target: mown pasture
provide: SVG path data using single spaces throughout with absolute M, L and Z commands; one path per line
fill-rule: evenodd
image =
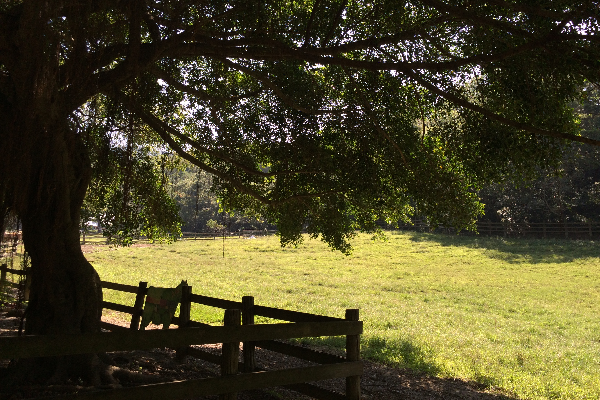
M 362 357 L 418 372 L 479 382 L 491 390 L 526 399 L 600 399 L 600 249 L 596 241 L 506 240 L 501 238 L 469 237 L 416 233 L 388 232 L 386 241 L 372 241 L 368 235 L 359 235 L 353 242 L 356 251 L 349 257 L 333 251 L 317 240 L 308 240 L 298 248 L 281 248 L 276 237 L 226 240 L 224 246 L 221 240 L 191 240 L 149 247 L 113 248 L 104 247 L 86 255 L 104 280 L 135 285 L 142 279 L 155 286 L 174 286 L 185 278 L 196 293 L 239 301 L 243 295 L 253 295 L 258 304 L 342 317 L 345 308 L 359 308 L 365 327 L 362 343 Z M 214 323 L 223 318 L 220 309 L 192 308 L 192 319 Z M 106 290 L 106 300 L 133 303 L 127 295 Z M 341 347 L 344 343 L 334 338 L 315 338 L 312 343 Z

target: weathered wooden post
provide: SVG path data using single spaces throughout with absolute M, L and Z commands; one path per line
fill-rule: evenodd
M 1 265 L 0 266 L 0 282 L 2 282 L 6 281 L 7 271 L 8 267 L 6 263 Z
M 255 357 L 255 342 L 243 342 L 243 349 L 244 372 L 254 372 L 256 368 Z M 252 325 L 255 323 L 254 312 L 254 296 L 244 296 L 242 299 L 242 325 Z
M 134 312 L 132 313 L 132 317 L 130 325 L 130 330 L 138 330 L 141 318 L 143 311 L 145 296 L 147 293 L 147 288 L 148 282 L 139 282 L 136 298 L 134 305 Z
M 346 335 L 346 357 L 347 361 L 360 361 L 360 335 Z M 361 395 L 360 380 L 360 375 L 356 376 L 351 376 L 346 378 L 346 398 L 349 400 L 360 400 Z M 359 321 L 359 309 L 347 309 L 345 317 L 346 321 Z
M 547 233 L 546 224 L 544 221 L 543 226 L 543 238 L 546 239 L 547 237 Z
M 234 375 L 238 373 L 239 355 L 239 342 L 233 342 L 231 343 L 223 343 L 222 350 L 221 375 L 223 376 Z M 226 309 L 224 316 L 224 326 L 239 326 L 240 324 L 241 314 L 239 309 Z M 219 395 L 219 400 L 237 400 L 237 393 L 227 393 Z
M 180 303 L 179 320 L 178 328 L 180 329 L 188 327 L 190 322 L 191 316 L 191 301 L 192 287 L 186 285 L 182 287 L 182 295 Z M 178 348 L 176 350 L 176 359 L 179 361 L 183 361 L 186 355 L 188 347 L 187 346 Z
M 23 295 L 25 301 L 29 301 L 30 296 L 32 275 L 31 272 L 31 268 L 28 268 L 25 275 L 25 280 L 24 291 Z

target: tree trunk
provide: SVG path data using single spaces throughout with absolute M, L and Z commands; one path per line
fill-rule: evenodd
M 25 248 L 31 258 L 31 295 L 26 314 L 25 334 L 36 335 L 85 333 L 99 331 L 102 294 L 98 275 L 82 253 L 79 241 L 79 223 L 80 211 L 91 176 L 91 164 L 82 138 L 70 128 L 70 115 L 74 111 L 64 93 L 70 83 L 63 71 L 61 36 L 56 34 L 50 23 L 64 15 L 65 3 L 49 1 L 28 1 L 13 9 L 11 30 L 6 29 L 2 51 L 14 52 L 2 59 L 9 73 L 0 77 L 0 131 L 2 142 L 0 149 L 0 195 L 10 194 L 9 204 L 22 221 Z M 52 378 L 79 378 L 90 381 L 93 377 L 94 356 L 88 355 L 69 359 L 51 358 L 40 360 L 21 360 L 17 368 L 18 372 L 37 380 Z
M 16 198 L 17 210 L 22 220 L 25 249 L 31 258 L 31 297 L 26 313 L 25 334 L 32 335 L 61 334 L 73 334 L 99 331 L 102 295 L 99 277 L 93 267 L 85 258 L 81 250 L 79 232 L 79 218 L 80 210 L 91 175 L 91 167 L 81 138 L 61 123 L 55 124 L 27 124 L 23 137 L 31 138 L 24 146 L 28 159 L 16 169 L 23 178 L 23 183 Z M 98 375 L 95 369 L 94 354 L 75 357 L 22 360 L 20 371 L 25 371 L 26 379 L 41 380 L 51 379 L 59 381 L 69 378 L 95 383 Z

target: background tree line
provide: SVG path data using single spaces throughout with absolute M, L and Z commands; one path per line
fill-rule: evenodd
M 217 196 L 213 189 L 213 180 L 211 175 L 188 163 L 180 161 L 179 168 L 174 168 L 168 171 L 169 191 L 172 198 L 178 206 L 182 232 L 201 232 L 226 230 L 235 231 L 247 229 L 251 230 L 274 229 L 274 227 L 266 222 L 259 216 L 248 215 L 241 210 L 230 212 L 224 212 L 220 206 Z
M 581 143 L 571 143 L 565 151 L 561 161 L 558 165 L 546 168 L 538 168 L 531 174 L 502 180 L 486 185 L 478 192 L 485 206 L 484 213 L 478 221 L 500 222 L 517 226 L 532 223 L 600 222 L 600 156 L 593 146 Z M 226 213 L 221 209 L 211 175 L 206 172 L 174 155 L 159 154 L 155 149 L 155 156 L 138 154 L 135 165 L 146 173 L 133 186 L 134 193 L 144 193 L 149 209 L 155 209 L 150 205 L 162 201 L 169 212 L 162 212 L 170 222 L 164 226 L 163 232 L 170 226 L 174 233 L 250 229 L 274 229 L 258 215 L 246 215 L 242 210 Z M 138 234 L 149 231 L 142 225 L 149 221 L 138 218 L 131 221 L 121 220 L 125 216 L 134 214 L 119 214 L 126 183 L 115 176 L 111 179 L 100 179 L 92 185 L 85 204 L 96 207 L 93 213 L 87 212 L 87 216 L 98 216 L 108 238 L 120 239 L 118 228 L 137 223 L 138 228 L 128 228 Z M 600 140 L 600 89 L 590 84 L 581 89 L 582 102 L 572 104 L 579 116 L 582 135 Z M 108 198 L 99 203 L 94 200 L 100 198 L 96 185 L 110 183 L 110 187 L 120 187 L 109 192 L 114 196 L 112 207 Z M 131 207 L 140 210 L 146 209 L 139 203 L 145 201 L 139 195 L 133 195 Z M 164 184 L 164 186 L 147 186 L 145 179 Z M 154 193 L 147 192 L 148 187 L 156 189 Z M 145 187 L 137 189 L 138 183 Z M 124 156 L 116 154 L 116 158 Z
M 505 180 L 487 185 L 480 191 L 480 196 L 485 206 L 485 214 L 481 217 L 480 221 L 500 222 L 517 225 L 525 225 L 529 223 L 535 223 L 600 222 L 600 153 L 592 146 L 580 143 L 572 143 L 567 147 L 559 165 L 547 168 L 538 168 L 536 176 Z M 572 105 L 578 114 L 583 136 L 600 140 L 600 89 L 595 85 L 586 85 L 582 91 L 582 103 Z

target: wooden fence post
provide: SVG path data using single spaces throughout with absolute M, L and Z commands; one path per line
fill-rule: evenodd
M 239 357 L 239 342 L 234 342 L 230 343 L 223 343 L 222 348 L 222 352 L 221 375 L 223 376 L 234 375 L 238 373 Z M 224 326 L 239 326 L 240 324 L 241 314 L 239 309 L 226 309 L 224 315 Z M 233 400 L 237 399 L 237 393 L 226 393 L 219 395 L 219 400 Z
M 346 335 L 346 357 L 347 361 L 360 361 L 360 335 Z M 346 378 L 346 398 L 349 400 L 360 400 L 361 395 L 360 380 L 360 375 L 358 376 L 351 376 Z M 346 321 L 359 321 L 359 309 L 347 309 L 345 317 Z
M 8 267 L 6 263 L 1 265 L 0 266 L 0 282 L 2 282 L 6 281 L 7 271 L 7 269 Z
M 543 238 L 546 239 L 547 237 L 547 231 L 546 224 L 544 221 L 543 226 Z
M 134 306 L 134 312 L 132 313 L 132 317 L 130 325 L 130 330 L 138 330 L 144 306 L 144 302 L 145 296 L 147 292 L 147 282 L 139 282 L 138 289 Z
M 185 328 L 189 326 L 190 321 L 191 317 L 191 301 L 192 287 L 186 285 L 182 287 L 182 295 L 180 304 L 179 319 L 179 329 Z M 176 359 L 180 361 L 184 360 L 187 353 L 187 346 L 176 349 Z
M 29 301 L 30 296 L 31 284 L 32 276 L 31 272 L 31 268 L 28 268 L 25 277 L 25 284 L 23 296 L 25 301 Z
M 255 355 L 255 342 L 243 342 L 243 349 L 244 372 L 254 372 L 256 368 Z M 254 314 L 254 296 L 244 296 L 242 299 L 242 325 L 254 325 L 255 321 Z

